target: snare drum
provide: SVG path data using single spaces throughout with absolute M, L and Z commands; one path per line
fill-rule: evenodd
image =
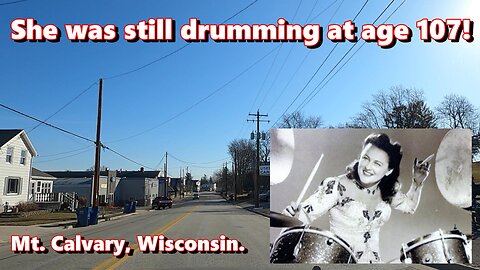
M 469 258 L 466 251 L 465 245 L 467 245 L 467 237 L 459 231 L 455 230 L 447 232 L 443 232 L 441 229 L 437 231 L 416 239 L 406 244 L 402 245 L 400 258 L 402 262 L 409 261 L 413 263 L 421 263 L 425 264 L 434 263 L 469 263 Z
M 329 231 L 324 231 L 311 227 L 294 227 L 283 232 L 275 241 L 271 249 L 270 258 L 270 263 L 357 263 L 350 246 L 344 241 Z

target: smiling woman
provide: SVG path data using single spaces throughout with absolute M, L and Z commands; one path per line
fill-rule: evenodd
M 305 224 L 309 225 L 317 218 L 329 212 L 330 216 L 330 231 L 346 242 L 352 253 L 353 260 L 362 263 L 377 263 L 382 261 L 380 255 L 380 229 L 390 218 L 392 208 L 405 213 L 414 213 L 418 205 L 423 184 L 429 173 L 430 163 L 415 161 L 413 168 L 413 180 L 410 190 L 405 194 L 401 192 L 398 179 L 400 168 L 400 164 L 403 154 L 399 143 L 391 141 L 388 135 L 381 133 L 369 134 L 364 141 L 359 160 L 354 161 L 347 169 L 347 173 L 336 177 L 330 177 L 324 180 L 313 195 L 298 205 L 294 201 L 282 212 L 287 215 L 296 217 Z M 272 262 L 283 262 L 281 258 L 277 258 L 274 252 Z

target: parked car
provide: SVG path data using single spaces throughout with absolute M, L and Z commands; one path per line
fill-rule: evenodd
M 152 209 L 161 209 L 159 208 L 165 209 L 166 207 L 171 208 L 172 206 L 172 200 L 171 198 L 162 196 L 163 197 L 157 197 L 153 200 L 152 205 Z
M 270 199 L 270 192 L 269 190 L 263 193 L 259 194 L 259 200 L 262 201 L 269 201 Z
M 193 196 L 193 200 L 199 200 L 199 193 L 194 193 Z

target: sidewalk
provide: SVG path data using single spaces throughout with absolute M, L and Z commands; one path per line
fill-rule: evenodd
M 223 197 L 227 202 L 231 203 L 251 212 L 265 216 L 265 217 L 269 217 L 270 213 L 270 202 L 260 202 L 259 207 L 255 209 L 255 204 L 253 199 L 251 198 L 244 197 L 238 196 L 236 201 L 231 201 Z

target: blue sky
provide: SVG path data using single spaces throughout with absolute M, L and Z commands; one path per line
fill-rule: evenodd
M 335 44 L 325 38 L 322 46 L 316 49 L 308 49 L 300 43 L 193 43 L 173 55 L 130 74 L 104 81 L 102 128 L 102 142 L 122 154 L 149 167 L 163 167 L 162 155 L 169 151 L 169 171 L 172 176 L 178 176 L 180 168 L 188 165 L 194 177 L 209 175 L 228 159 L 227 144 L 235 138 L 248 138 L 255 125 L 246 121 L 256 110 L 269 115 L 270 124 L 262 124 L 262 129 L 269 129 L 291 103 Z M 11 4 L 4 0 L 0 2 L 0 57 L 1 103 L 41 119 L 45 119 L 101 78 L 108 78 L 143 66 L 187 44 L 179 35 L 179 28 L 194 16 L 204 23 L 220 24 L 253 1 L 47 1 L 32 0 Z M 415 22 L 423 18 L 468 18 L 480 24 L 480 1 L 415 1 L 409 0 L 386 22 L 395 24 L 406 23 L 414 32 L 410 43 L 398 42 L 394 48 L 382 49 L 374 43 L 366 44 L 350 61 L 302 110 L 306 115 L 320 115 L 327 126 L 346 122 L 379 90 L 398 85 L 423 89 L 429 107 L 438 105 L 445 94 L 456 93 L 464 95 L 476 106 L 480 106 L 480 47 L 479 24 L 474 27 L 474 42 L 442 43 L 420 41 Z M 365 1 L 340 1 L 277 1 L 259 0 L 228 22 L 242 24 L 273 23 L 282 16 L 292 23 L 305 24 L 309 16 L 326 30 L 328 22 L 341 24 L 354 17 Z M 40 155 L 34 159 L 34 167 L 45 170 L 85 170 L 94 164 L 94 150 L 92 144 L 43 126 L 30 132 L 29 136 Z M 95 139 L 97 95 L 98 85 L 94 86 L 47 122 L 92 139 Z M 151 18 L 168 18 L 176 20 L 176 41 L 169 43 L 126 42 L 121 38 L 123 26 Z M 39 24 L 56 24 L 63 34 L 59 43 L 15 43 L 10 38 L 10 22 L 17 18 L 35 18 Z M 66 38 L 63 25 L 76 23 L 95 24 L 116 24 L 119 28 L 120 39 L 116 43 L 72 42 Z M 293 111 L 353 44 L 341 43 L 289 111 Z M 0 128 L 19 128 L 29 130 L 38 123 L 0 108 Z M 370 0 L 357 18 L 356 25 L 372 23 L 390 1 Z M 140 166 L 105 150 L 102 154 L 102 164 L 114 169 L 138 169 Z M 396 0 L 378 22 L 383 22 L 402 1 Z M 245 70 L 270 52 L 268 56 L 249 69 Z M 333 2 L 331 7 L 319 16 L 316 16 Z M 200 104 L 177 116 L 201 100 Z M 185 164 L 172 157 L 189 162 Z M 176 116 L 172 121 L 159 125 Z

